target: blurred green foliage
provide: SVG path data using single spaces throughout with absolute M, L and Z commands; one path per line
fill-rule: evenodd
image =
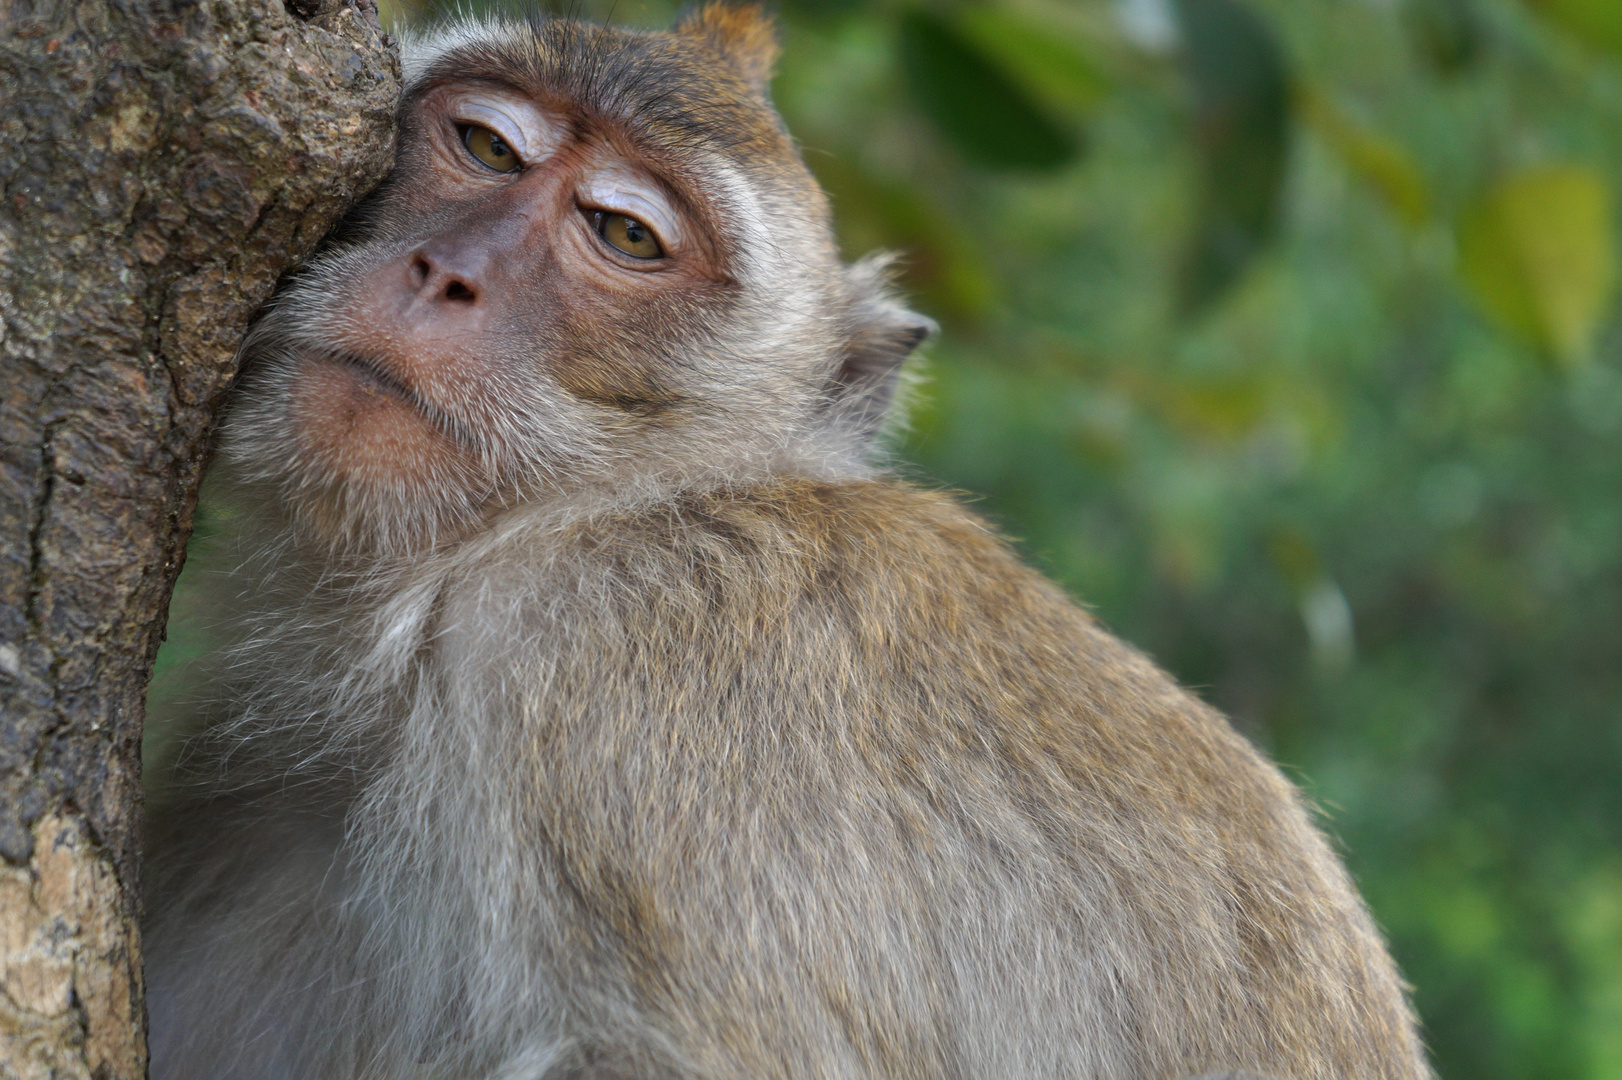
M 1615 320 L 1616 196 L 1622 175 L 1622 5 L 1615 0 L 785 0 L 777 102 L 832 197 L 845 252 L 902 251 L 908 293 L 945 326 L 899 452 L 910 472 L 966 491 L 1100 617 L 1218 704 L 1320 803 L 1410 980 L 1441 1075 L 1474 1080 L 1622 1079 L 1622 329 Z M 177 659 L 199 648 L 196 582 L 186 582 L 155 694 L 172 684 Z M 569 3 L 569 11 L 634 24 L 667 25 L 673 4 Z

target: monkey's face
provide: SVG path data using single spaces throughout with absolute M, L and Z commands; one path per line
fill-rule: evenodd
M 274 486 L 296 520 L 329 540 L 397 550 L 456 536 L 503 507 L 584 486 L 676 483 L 706 471 L 719 475 L 817 441 L 857 327 L 854 312 L 866 300 L 836 259 L 824 201 L 763 94 L 772 51 L 770 28 L 753 12 L 711 8 L 672 34 L 630 33 L 566 22 L 464 26 L 409 45 L 396 168 L 355 219 L 351 239 L 319 259 L 279 297 L 250 338 L 246 387 L 228 428 L 238 467 Z

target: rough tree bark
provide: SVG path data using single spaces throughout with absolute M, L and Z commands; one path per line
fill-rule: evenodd
M 247 321 L 286 271 L 388 167 L 399 65 L 366 0 L 170 0 L 0 0 L 0 668 L 0 1078 L 140 1078 L 146 1070 L 138 935 L 139 755 L 145 688 L 190 527 L 207 441 Z

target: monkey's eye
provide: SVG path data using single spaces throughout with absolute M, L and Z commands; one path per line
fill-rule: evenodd
M 651 230 L 638 220 L 623 214 L 605 211 L 594 211 L 592 215 L 594 228 L 606 242 L 621 252 L 637 258 L 651 259 L 660 257 L 665 253 Z
M 462 140 L 469 152 L 482 163 L 495 171 L 505 173 L 516 171 L 520 168 L 521 162 L 516 154 L 500 135 L 488 128 L 475 125 L 461 125 Z

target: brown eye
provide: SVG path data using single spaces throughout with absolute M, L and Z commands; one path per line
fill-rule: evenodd
M 651 229 L 638 220 L 622 214 L 597 210 L 593 216 L 596 230 L 605 241 L 618 250 L 633 257 L 649 259 L 661 257 L 664 253 Z
M 482 163 L 495 171 L 504 173 L 516 171 L 521 164 L 516 154 L 499 134 L 487 128 L 473 125 L 464 125 L 462 129 L 463 142 L 470 153 Z

